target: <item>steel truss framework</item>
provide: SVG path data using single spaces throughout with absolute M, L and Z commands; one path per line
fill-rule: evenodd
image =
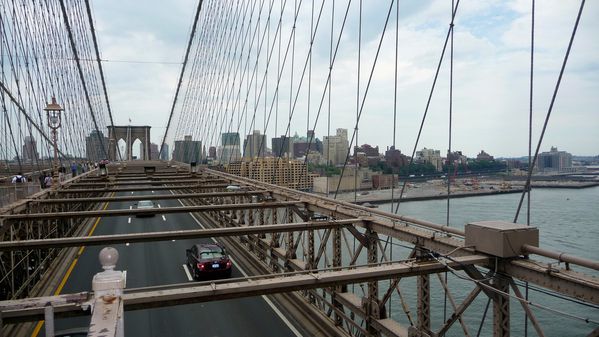
M 159 173 L 168 179 L 160 179 L 160 185 L 147 188 L 170 190 L 179 195 L 184 207 L 161 208 L 161 212 L 194 212 L 208 228 L 200 230 L 68 238 L 79 232 L 87 217 L 113 215 L 136 214 L 136 209 L 113 212 L 93 211 L 99 202 L 121 200 L 107 195 L 113 188 L 66 188 L 59 192 L 46 193 L 24 202 L 1 215 L 3 239 L 0 248 L 3 275 L 8 275 L 0 285 L 4 291 L 2 299 L 11 300 L 31 295 L 7 280 L 22 280 L 33 287 L 61 247 L 213 236 L 218 236 L 258 272 L 270 276 L 256 280 L 268 285 L 262 291 L 241 280 L 229 284 L 191 287 L 180 285 L 164 285 L 170 297 L 161 297 L 151 289 L 129 289 L 123 297 L 126 309 L 139 309 L 152 306 L 173 305 L 206 300 L 205 294 L 212 294 L 211 300 L 278 292 L 294 291 L 308 309 L 321 311 L 326 322 L 349 335 L 429 336 L 443 335 L 452 328 L 467 335 L 474 334 L 464 317 L 475 300 L 492 303 L 492 318 L 480 325 L 492 325 L 494 336 L 510 335 L 510 297 L 523 308 L 532 327 L 538 335 L 544 336 L 543 329 L 536 318 L 537 306 L 525 299 L 520 288 L 523 281 L 593 304 L 599 304 L 599 281 L 572 269 L 579 260 L 586 268 L 596 266 L 596 262 L 576 259 L 555 253 L 545 256 L 559 256 L 566 266 L 538 262 L 529 257 L 502 259 L 482 254 L 464 246 L 463 234 L 460 230 L 251 180 L 208 169 L 192 176 L 178 168 L 161 166 L 155 176 L 149 176 L 140 168 L 131 165 L 115 174 L 111 181 L 140 182 L 135 189 L 143 189 L 142 181 L 152 185 Z M 6 324 L 21 319 L 38 319 L 40 312 L 23 310 L 24 301 L 5 301 L 0 304 Z M 464 297 L 456 295 L 457 282 L 441 274 L 448 271 L 458 274 L 472 290 Z M 90 295 L 85 293 L 72 303 L 53 312 L 72 311 Z M 447 299 L 447 306 L 432 302 L 436 290 Z M 99 179 L 89 176 L 78 179 L 77 184 L 88 184 Z M 242 187 L 243 191 L 226 191 L 231 184 Z M 444 320 L 435 319 L 443 309 L 447 311 Z M 52 297 L 43 301 L 62 301 L 65 297 Z M 12 241 L 23 240 L 21 249 Z M 200 181 L 198 185 L 189 185 L 190 180 Z M 536 248 L 535 254 L 544 254 L 543 250 Z M 37 300 L 29 299 L 29 306 Z

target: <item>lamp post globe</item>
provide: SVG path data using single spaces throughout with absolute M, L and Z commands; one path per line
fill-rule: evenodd
M 59 169 L 58 158 L 57 133 L 59 128 L 61 127 L 61 114 L 64 109 L 56 102 L 56 98 L 52 96 L 51 103 L 48 103 L 44 111 L 46 111 L 48 121 L 48 125 L 52 131 L 53 141 L 54 155 L 52 175 L 53 175 L 53 187 L 56 188 L 59 186 L 58 177 L 58 167 Z

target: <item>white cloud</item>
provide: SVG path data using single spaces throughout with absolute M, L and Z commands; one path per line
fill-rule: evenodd
M 456 20 L 455 32 L 453 148 L 472 156 L 482 149 L 497 156 L 515 156 L 527 153 L 530 21 L 530 1 L 461 1 Z M 415 140 L 450 20 L 450 6 L 446 1 L 404 2 L 401 9 L 399 47 L 397 138 L 400 150 L 410 152 Z M 598 31 L 599 3 L 587 3 L 542 149 L 553 145 L 576 154 L 597 154 L 599 118 L 597 114 L 599 83 L 599 43 L 593 34 Z M 168 11 L 162 2 L 116 10 L 117 2 L 96 3 L 96 16 L 103 59 L 181 61 L 196 3 L 186 0 L 169 3 Z M 181 68 L 175 65 L 105 63 L 110 95 L 118 123 L 125 123 L 129 115 L 154 127 L 153 140 L 158 141 L 165 125 Z M 553 91 L 578 8 L 579 1 L 537 2 L 536 23 L 534 130 L 537 137 Z M 394 17 L 392 17 L 365 105 L 360 127 L 359 142 L 378 145 L 383 149 L 392 142 L 394 67 Z M 332 77 L 331 128 L 344 127 L 352 131 L 355 123 L 357 80 L 357 5 L 352 4 Z M 291 55 L 282 76 L 276 130 L 280 135 L 286 127 L 291 95 L 295 96 L 307 52 L 310 32 L 310 4 L 306 3 L 301 9 L 296 31 L 293 94 L 290 94 Z M 445 151 L 447 147 L 449 75 L 447 53 L 429 110 L 420 145 Z M 313 124 L 324 88 L 328 67 L 330 36 L 330 2 L 326 2 L 321 24 L 315 40 L 312 68 L 310 112 L 309 125 Z M 388 1 L 369 1 L 364 13 L 360 88 L 364 92 L 388 7 Z M 263 128 L 265 115 L 270 110 L 276 81 L 277 49 L 269 71 L 266 103 L 263 94 L 259 101 L 254 128 Z M 292 122 L 291 133 L 304 133 L 307 126 L 307 96 L 308 80 L 306 76 Z M 254 98 L 263 79 L 265 48 L 246 104 L 251 118 L 255 103 Z M 281 37 L 283 54 L 290 34 L 293 5 L 286 9 Z M 335 43 L 347 1 L 337 1 L 334 30 Z M 326 135 L 328 104 L 326 98 L 316 131 L 318 136 Z M 191 116 L 180 132 L 197 132 L 196 122 L 207 117 Z M 274 111 L 266 134 L 275 136 Z M 248 131 L 250 121 L 241 120 L 241 133 Z M 273 19 L 270 44 L 274 36 L 275 19 Z M 243 101 L 236 104 L 238 112 L 244 105 Z M 245 86 L 240 96 L 246 98 Z M 264 32 L 264 15 L 260 32 Z M 275 3 L 274 14 L 279 10 Z M 238 125 L 237 116 L 233 129 Z

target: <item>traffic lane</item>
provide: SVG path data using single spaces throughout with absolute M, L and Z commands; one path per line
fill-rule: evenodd
M 77 258 L 77 262 L 66 280 L 60 294 L 90 291 L 92 286 L 92 279 L 95 274 L 102 271 L 98 258 L 98 254 L 103 247 L 99 246 L 91 246 L 79 251 L 81 253 Z M 93 231 L 92 235 L 111 234 L 112 229 L 122 227 L 127 223 L 127 217 L 119 216 L 117 217 L 108 217 L 94 220 Z M 55 327 L 56 331 L 79 327 L 89 327 L 90 317 L 74 317 L 66 319 L 59 319 L 55 321 Z M 130 203 L 124 202 L 112 202 L 107 205 L 106 210 L 128 208 Z M 113 194 L 116 196 L 130 195 L 130 193 L 122 192 Z M 44 328 L 38 336 L 45 336 Z M 116 268 L 119 269 L 118 263 Z
M 185 336 L 204 335 L 208 330 L 215 336 L 291 336 L 295 335 L 263 299 L 257 297 L 251 298 L 213 302 L 129 312 L 125 314 L 125 336 Z M 120 257 L 116 270 L 127 270 L 127 288 L 188 282 L 183 266 L 186 261 L 185 250 L 197 242 L 212 242 L 211 238 L 202 240 L 187 240 L 113 245 L 118 249 Z M 166 222 L 159 216 L 145 218 L 113 217 L 101 219 L 93 233 L 97 235 L 183 229 L 197 229 L 198 225 L 191 215 L 186 213 L 166 214 Z M 102 247 L 86 247 L 62 292 L 64 293 L 90 290 L 93 275 L 101 270 L 97 256 Z M 89 325 L 89 317 L 80 317 L 56 321 L 57 330 Z M 129 208 L 133 202 L 116 202 L 110 204 L 108 209 L 118 209 Z M 163 207 L 181 205 L 175 200 L 156 201 Z M 233 268 L 233 277 L 243 276 L 237 267 Z M 148 191 L 142 194 L 152 193 Z
M 195 336 L 199 335 L 222 336 L 295 336 L 288 326 L 280 319 L 269 305 L 260 297 L 248 298 L 214 302 L 210 302 L 130 312 L 126 313 L 125 331 L 127 336 Z M 165 263 L 170 262 L 170 268 L 177 266 L 181 277 L 187 278 L 182 267 L 186 262 L 185 250 L 189 248 L 195 243 L 205 242 L 210 243 L 212 239 L 192 240 L 177 241 L 172 245 L 156 245 L 162 250 L 154 252 L 165 258 Z M 167 214 L 167 223 L 178 229 L 197 229 L 198 225 L 191 215 L 187 213 Z M 164 284 L 160 267 L 144 275 L 154 280 L 144 280 L 157 284 Z M 175 200 L 161 201 L 161 206 L 180 206 L 179 202 Z M 242 277 L 240 270 L 234 265 L 233 277 Z M 127 270 L 128 284 L 133 273 L 131 268 Z M 136 326 L 135 332 L 129 329 L 132 324 Z M 180 249 L 169 249 L 178 246 Z M 131 244 L 128 248 L 135 246 Z

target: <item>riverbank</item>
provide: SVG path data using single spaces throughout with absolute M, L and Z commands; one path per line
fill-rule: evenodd
M 521 193 L 524 188 L 525 181 L 514 181 L 496 180 L 492 179 L 479 181 L 470 179 L 462 179 L 452 183 L 451 189 L 449 195 L 450 199 L 490 195 L 517 193 Z M 442 180 L 431 180 L 426 182 L 410 183 L 407 184 L 402 197 L 402 202 L 430 200 L 447 198 L 447 186 Z M 345 192 L 337 194 L 337 199 L 360 204 L 368 203 L 373 204 L 385 203 L 398 200 L 401 190 L 401 186 L 391 191 L 391 189 L 375 190 L 364 190 L 355 192 Z M 599 186 L 599 181 L 532 181 L 532 188 L 549 188 L 578 189 Z

